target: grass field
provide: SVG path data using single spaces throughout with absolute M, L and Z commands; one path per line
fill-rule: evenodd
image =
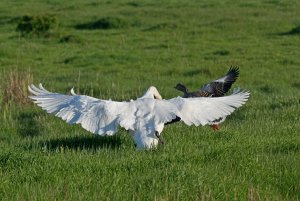
M 226 1 L 209 0 L 197 1 L 185 1 L 168 0 L 156 2 L 148 0 L 136 1 L 45 1 L 2 0 L 0 4 L 0 79 L 1 91 L 0 132 L 0 200 L 300 200 L 300 194 L 300 38 L 300 1 L 258 0 L 244 1 L 240 0 Z M 47 114 L 36 106 L 7 98 L 4 91 L 11 86 L 6 83 L 21 85 L 20 94 L 26 91 L 27 83 L 32 81 L 36 84 L 42 82 L 46 88 L 56 92 L 67 93 L 73 85 L 78 92 L 103 99 L 128 100 L 137 98 L 151 85 L 156 86 L 164 98 L 171 98 L 181 94 L 173 88 L 177 82 L 182 82 L 192 89 L 196 89 L 206 82 L 224 74 L 231 65 L 240 67 L 240 76 L 235 85 L 251 91 L 251 97 L 247 104 L 238 110 L 221 125 L 221 131 L 215 133 L 208 127 L 189 127 L 181 123 L 167 126 L 162 134 L 167 145 L 151 151 L 136 151 L 130 137 L 122 129 L 113 137 L 95 137 L 78 126 L 71 126 L 59 119 Z M 16 29 L 21 16 L 37 16 L 46 14 L 54 16 L 59 24 L 44 35 L 30 34 L 23 36 Z M 111 19 L 106 26 L 99 24 L 102 19 Z M 19 75 L 15 82 L 9 80 L 14 75 Z

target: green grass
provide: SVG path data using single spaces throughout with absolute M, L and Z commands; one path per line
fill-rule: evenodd
M 150 84 L 156 86 L 164 98 L 170 98 L 181 94 L 173 88 L 177 82 L 182 82 L 192 89 L 196 89 L 206 82 L 224 74 L 231 65 L 240 66 L 240 77 L 235 85 L 251 91 L 251 97 L 245 106 L 239 109 L 222 124 L 220 132 L 214 133 L 207 127 L 189 127 L 181 123 L 165 127 L 163 135 L 167 145 L 152 151 L 136 151 L 130 137 L 121 129 L 114 137 L 95 137 L 78 126 L 70 126 L 33 105 L 21 106 L 14 103 L 1 104 L 0 119 L 0 199 L 5 200 L 246 200 L 300 200 L 300 194 L 300 92 L 300 68 L 299 1 L 257 1 L 185 1 L 168 0 L 159 2 L 145 0 L 137 2 L 125 1 L 13 1 L 3 0 L 0 4 L 0 83 L 3 87 L 10 71 L 14 69 L 32 74 L 35 83 L 43 82 L 46 88 L 58 92 L 65 93 L 73 86 L 83 94 L 88 94 L 102 99 L 127 100 L 139 97 Z M 45 14 L 54 15 L 60 25 L 44 36 L 22 36 L 16 31 L 18 19 L 24 15 L 35 16 Z M 77 26 L 98 23 L 102 19 L 120 19 L 121 25 L 115 24 L 105 29 L 99 27 L 92 29 Z

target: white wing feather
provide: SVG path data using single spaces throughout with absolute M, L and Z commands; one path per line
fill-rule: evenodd
M 250 93 L 245 91 L 237 92 L 231 95 L 222 97 L 210 97 L 188 98 L 183 98 L 179 97 L 171 99 L 170 102 L 174 103 L 178 109 L 180 113 L 179 117 L 180 117 L 183 122 L 188 125 L 196 125 L 196 126 L 209 124 L 213 121 L 217 119 L 225 117 L 229 115 L 237 108 L 241 106 L 248 100 Z
M 70 124 L 81 124 L 83 128 L 93 133 L 102 135 L 105 134 L 112 135 L 117 131 L 117 127 L 120 121 L 118 108 L 126 107 L 126 103 L 102 100 L 87 96 L 77 95 L 65 95 L 57 93 L 53 93 L 46 90 L 40 85 L 39 88 L 35 87 L 34 85 L 30 85 L 28 88 L 31 93 L 36 96 L 30 96 L 31 99 L 35 100 L 34 102 L 44 110 L 56 116 L 61 118 Z

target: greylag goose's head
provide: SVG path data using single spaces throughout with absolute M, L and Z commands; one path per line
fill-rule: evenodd
M 182 85 L 184 84 L 178 83 L 174 88 L 185 93 L 187 93 L 188 90 L 187 90 L 186 86 Z

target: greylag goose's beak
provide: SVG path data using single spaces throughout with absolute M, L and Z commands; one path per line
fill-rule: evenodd
M 176 86 L 173 87 L 176 89 L 180 88 L 180 84 L 181 85 L 179 82 Z
M 156 130 L 155 134 L 158 139 L 160 144 L 164 145 L 166 143 L 164 141 L 157 131 Z

